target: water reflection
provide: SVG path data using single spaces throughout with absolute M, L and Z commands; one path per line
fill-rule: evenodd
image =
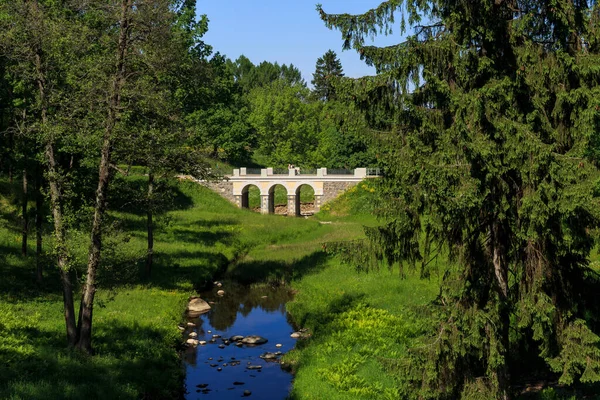
M 291 386 L 292 376 L 281 368 L 278 363 L 261 359 L 259 356 L 264 353 L 281 351 L 285 353 L 293 348 L 295 340 L 290 338 L 290 333 L 294 331 L 285 309 L 285 303 L 292 299 L 292 293 L 286 288 L 256 287 L 252 288 L 224 282 L 223 287 L 199 294 L 202 298 L 210 303 L 212 308 L 210 312 L 190 321 L 196 325 L 183 332 L 186 336 L 191 332 L 197 332 L 197 339 L 207 341 L 206 345 L 188 349 L 184 355 L 186 366 L 186 398 L 191 399 L 211 398 L 216 399 L 236 399 L 244 395 L 244 391 L 249 390 L 253 399 L 286 399 Z M 268 339 L 268 343 L 258 346 L 245 346 L 239 347 L 223 340 L 234 335 L 259 335 Z M 216 295 L 218 289 L 225 290 L 225 295 L 221 297 Z M 221 335 L 212 342 L 213 335 Z M 254 367 L 261 369 L 248 369 Z
M 267 312 L 277 312 L 285 314 L 285 303 L 292 299 L 292 293 L 286 288 L 273 288 L 269 286 L 253 288 L 239 285 L 227 284 L 226 291 L 226 295 L 222 297 L 216 296 L 216 290 L 202 293 L 200 297 L 215 301 L 212 311 L 208 315 L 208 319 L 212 327 L 218 330 L 226 330 L 235 323 L 238 313 L 246 318 L 256 307 Z

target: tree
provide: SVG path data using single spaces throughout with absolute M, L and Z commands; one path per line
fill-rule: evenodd
M 365 106 L 371 126 L 376 128 L 388 151 L 382 155 L 386 175 L 382 183 L 384 202 L 380 212 L 384 225 L 366 232 L 378 249 L 378 256 L 391 262 L 417 262 L 425 257 L 419 246 L 422 231 L 435 246 L 443 247 L 457 267 L 446 274 L 436 308 L 440 323 L 430 337 L 429 345 L 415 355 L 407 380 L 414 384 L 414 398 L 510 398 L 510 384 L 528 373 L 558 374 L 560 383 L 592 382 L 600 380 L 598 305 L 592 296 L 599 282 L 588 266 L 588 257 L 594 244 L 593 235 L 600 220 L 600 206 L 594 189 L 597 176 L 600 111 L 599 70 L 598 3 L 536 1 L 456 2 L 442 0 L 425 2 L 390 0 L 362 15 L 328 14 L 317 7 L 327 27 L 340 29 L 346 48 L 354 48 L 378 72 L 377 76 L 341 82 L 337 92 Z M 365 37 L 380 32 L 390 35 L 395 16 L 402 11 L 401 32 L 408 24 L 415 29 L 403 43 L 383 48 L 365 45 Z
M 16 83 L 29 89 L 33 99 L 26 107 L 39 141 L 43 145 L 55 235 L 55 250 L 63 288 L 64 308 L 68 343 L 91 353 L 93 304 L 97 285 L 96 277 L 101 260 L 103 230 L 113 166 L 113 152 L 123 140 L 129 140 L 131 131 L 142 126 L 160 134 L 169 123 L 175 123 L 177 116 L 173 109 L 182 105 L 170 100 L 177 97 L 177 86 L 169 85 L 172 73 L 190 53 L 199 54 L 207 49 L 198 39 L 206 18 L 195 24 L 192 2 L 173 0 L 135 0 L 54 2 L 50 1 L 20 0 L 16 1 L 0 1 L 0 43 L 14 66 L 10 69 Z M 62 156 L 69 155 L 68 168 L 78 161 L 73 155 L 83 148 L 80 158 L 89 166 L 96 166 L 98 171 L 87 265 L 77 325 L 74 312 L 72 273 L 67 237 L 66 212 L 73 212 L 67 205 L 65 193 L 68 186 Z M 150 117 L 158 127 L 150 126 L 139 116 Z
M 374 147 L 368 133 L 368 127 L 363 113 L 354 104 L 338 101 L 328 101 L 321 106 L 319 117 L 318 147 L 310 156 L 316 166 L 331 168 L 343 168 L 350 169 L 375 166 L 377 164 Z
M 189 129 L 193 131 L 195 136 L 194 145 L 205 150 L 211 157 L 235 163 L 243 163 L 249 161 L 251 149 L 254 145 L 254 134 L 250 126 L 247 122 L 247 102 L 241 88 L 234 80 L 232 64 L 226 61 L 223 56 L 216 54 L 207 62 L 199 64 L 194 72 L 190 71 L 192 84 L 189 88 L 185 85 L 185 91 L 188 95 L 185 100 L 187 112 L 185 116 Z
M 312 164 L 309 155 L 317 148 L 318 140 L 320 104 L 307 102 L 309 94 L 308 89 L 300 85 L 289 86 L 284 81 L 278 80 L 269 85 L 253 89 L 248 95 L 250 106 L 249 122 L 256 131 L 258 147 L 257 152 L 265 156 L 268 163 L 273 166 L 282 167 L 291 163 L 298 165 Z
M 127 137 L 123 133 L 136 128 L 137 120 L 134 115 L 136 103 L 145 105 L 144 114 L 151 114 L 150 125 L 142 122 L 149 132 L 165 133 L 162 128 L 174 118 L 169 108 L 162 110 L 162 106 L 170 103 L 168 99 L 175 95 L 177 88 L 163 83 L 187 55 L 190 48 L 198 48 L 194 45 L 197 34 L 202 34 L 203 27 L 195 24 L 188 18 L 190 25 L 182 30 L 178 10 L 189 16 L 190 3 L 167 0 L 121 0 L 113 7 L 103 7 L 102 2 L 90 8 L 90 12 L 103 13 L 104 25 L 99 33 L 107 36 L 107 43 L 115 42 L 116 46 L 108 45 L 93 62 L 112 66 L 98 77 L 98 87 L 104 85 L 106 95 L 96 97 L 97 91 L 92 87 L 90 95 L 92 105 L 96 103 L 99 113 L 90 112 L 88 116 L 98 121 L 96 129 L 100 128 L 102 132 L 98 178 L 86 277 L 79 313 L 77 347 L 91 353 L 93 307 L 96 288 L 96 277 L 101 255 L 103 222 L 107 208 L 107 198 L 111 175 L 112 152 L 116 142 Z M 119 28 L 113 31 L 107 28 L 115 25 Z M 90 87 L 84 86 L 84 95 Z M 150 178 L 149 187 L 151 191 L 152 182 Z M 152 178 L 152 164 L 149 172 Z
M 259 65 L 254 65 L 246 56 L 242 55 L 234 62 L 229 62 L 230 67 L 233 72 L 234 79 L 243 92 L 247 93 L 254 88 L 268 85 L 278 80 L 282 80 L 286 84 L 291 86 L 295 85 L 306 86 L 305 82 L 301 75 L 301 73 L 292 63 L 288 66 L 284 64 L 280 66 L 277 62 L 273 63 L 266 61 L 261 62 Z
M 318 58 L 316 65 L 316 70 L 313 74 L 313 79 L 311 82 L 314 87 L 313 92 L 316 98 L 327 101 L 336 99 L 335 87 L 333 82 L 337 78 L 344 77 L 342 65 L 335 52 L 329 49 L 322 57 Z
M 69 254 L 64 209 L 64 175 L 60 164 L 57 149 L 66 131 L 58 121 L 65 105 L 59 100 L 68 92 L 66 80 L 67 73 L 65 67 L 78 52 L 79 38 L 83 36 L 74 23 L 65 17 L 69 10 L 56 4 L 48 4 L 31 0 L 0 2 L 0 14 L 1 32 L 0 43 L 10 64 L 11 87 L 28 99 L 23 105 L 31 127 L 36 133 L 37 139 L 43 149 L 43 158 L 49 187 L 51 212 L 54 226 L 55 254 L 62 283 L 67 340 L 70 345 L 76 345 L 77 335 L 73 296 L 73 285 L 69 262 Z

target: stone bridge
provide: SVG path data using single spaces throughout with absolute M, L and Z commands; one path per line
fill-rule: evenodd
M 249 208 L 249 198 L 248 194 L 250 186 L 256 186 L 260 191 L 260 200 L 261 214 L 271 214 L 275 212 L 275 188 L 277 184 L 283 186 L 287 192 L 287 216 L 300 216 L 300 188 L 304 185 L 310 186 L 314 191 L 314 212 L 319 211 L 322 204 L 336 197 L 342 192 L 357 184 L 365 178 L 377 176 L 378 172 L 374 170 L 365 168 L 358 168 L 352 171 L 346 170 L 329 170 L 325 168 L 320 168 L 307 173 L 293 169 L 274 172 L 273 168 L 258 169 L 241 168 L 233 170 L 233 175 L 225 176 L 223 181 L 215 182 L 200 182 L 229 200 L 241 208 Z

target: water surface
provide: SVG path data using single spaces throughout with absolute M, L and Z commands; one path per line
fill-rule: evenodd
M 197 318 L 188 320 L 198 325 L 188 329 L 184 334 L 194 331 L 198 334 L 197 339 L 208 341 L 206 345 L 195 348 L 188 348 L 185 354 L 187 399 L 237 399 L 244 396 L 244 391 L 249 390 L 252 399 L 285 399 L 291 389 L 292 375 L 282 369 L 278 362 L 263 360 L 259 356 L 266 352 L 287 352 L 293 348 L 296 340 L 289 337 L 294 330 L 285 309 L 285 303 L 293 298 L 291 293 L 286 287 L 275 288 L 267 287 L 251 288 L 224 282 L 222 287 L 206 292 L 200 293 L 200 297 L 209 302 L 213 302 L 211 311 Z M 229 338 L 234 335 L 259 335 L 269 340 L 264 345 L 239 347 L 232 343 L 221 348 L 224 338 Z M 221 297 L 216 294 L 219 289 L 225 290 L 225 295 Z M 248 369 L 248 366 L 262 366 L 260 370 Z M 214 334 L 223 337 L 215 338 L 215 342 L 211 343 Z

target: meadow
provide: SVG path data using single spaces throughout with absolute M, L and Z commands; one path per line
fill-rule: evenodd
M 323 211 L 308 219 L 266 215 L 238 209 L 214 193 L 192 182 L 170 182 L 166 187 L 174 205 L 158 216 L 155 244 L 155 263 L 151 279 L 143 279 L 146 238 L 145 212 L 134 203 L 123 201 L 137 188 L 143 187 L 143 176 L 127 178 L 115 192 L 106 239 L 107 244 L 94 315 L 94 356 L 86 356 L 67 348 L 58 275 L 52 264 L 50 226 L 45 226 L 45 281 L 39 286 L 35 281 L 34 241 L 30 240 L 29 256 L 21 256 L 17 188 L 4 180 L 0 182 L 0 392 L 0 399 L 79 399 L 83 398 L 146 399 L 178 398 L 183 395 L 183 371 L 178 352 L 183 339 L 177 325 L 182 322 L 186 298 L 216 279 L 225 278 L 245 283 L 288 284 L 296 291 L 295 299 L 286 306 L 297 326 L 309 329 L 311 337 L 299 341 L 296 349 L 285 355 L 284 362 L 296 375 L 290 399 L 395 399 L 408 397 L 403 366 L 411 347 L 420 345 L 432 322 L 426 307 L 436 297 L 447 262 L 440 256 L 428 279 L 419 279 L 417 271 L 407 270 L 402 278 L 397 268 L 359 273 L 324 250 L 326 243 L 364 238 L 363 227 L 377 223 L 372 214 L 374 185 L 368 182 L 360 184 L 324 207 Z M 71 229 L 69 239 L 73 245 L 72 264 L 79 280 L 85 261 L 88 233 L 83 229 Z M 545 399 L 568 398 L 549 388 L 539 396 Z
M 22 257 L 18 200 L 18 187 L 3 180 L 0 185 L 0 368 L 0 398 L 17 399 L 101 398 L 114 399 L 157 398 L 176 398 L 181 396 L 183 372 L 178 354 L 182 340 L 177 324 L 181 322 L 186 300 L 196 289 L 204 287 L 215 277 L 224 275 L 229 265 L 246 256 L 251 249 L 299 242 L 306 237 L 314 239 L 333 229 L 314 220 L 276 216 L 264 216 L 245 210 L 239 210 L 217 195 L 191 182 L 178 182 L 170 185 L 176 206 L 158 217 L 155 245 L 155 262 L 152 279 L 142 279 L 146 243 L 145 212 L 130 204 L 110 213 L 110 224 L 105 236 L 105 254 L 94 312 L 94 357 L 89 357 L 67 349 L 58 274 L 52 263 L 50 225 L 44 226 L 44 282 L 38 286 L 35 281 L 35 240 L 30 237 L 28 255 Z M 68 235 L 73 248 L 71 262 L 79 281 L 85 263 L 89 233 L 83 229 L 72 229 Z M 254 281 L 261 279 L 282 279 L 294 261 L 291 253 L 288 259 L 279 251 L 277 262 L 285 261 L 286 268 L 246 279 Z M 129 178 L 130 189 L 139 186 L 143 178 Z M 111 204 L 122 204 L 117 197 Z

